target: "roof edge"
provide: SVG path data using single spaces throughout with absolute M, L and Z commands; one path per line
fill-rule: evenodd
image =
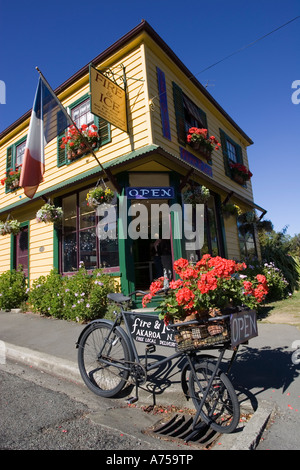
M 88 72 L 90 63 L 98 63 L 104 60 L 117 50 L 122 47 L 142 32 L 146 32 L 164 51 L 174 62 L 191 81 L 215 107 L 231 124 L 244 138 L 250 145 L 254 143 L 247 135 L 212 96 L 207 90 L 190 71 L 173 51 L 151 26 L 144 18 L 139 24 L 119 39 L 70 77 L 58 87 L 54 91 L 57 96 Z M 31 113 L 31 109 L 13 123 L 6 129 L 0 133 L 0 140 L 17 126 L 30 117 Z

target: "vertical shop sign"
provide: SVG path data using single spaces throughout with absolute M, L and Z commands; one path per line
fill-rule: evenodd
M 105 120 L 123 131 L 128 132 L 126 106 L 126 95 L 125 90 L 94 68 L 95 67 L 90 66 L 90 83 L 91 105 L 91 112 Z

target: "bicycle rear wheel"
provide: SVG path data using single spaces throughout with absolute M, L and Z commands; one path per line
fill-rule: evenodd
M 122 329 L 117 327 L 111 332 L 112 324 L 99 321 L 90 325 L 83 333 L 78 344 L 78 365 L 83 380 L 89 389 L 97 395 L 105 397 L 112 397 L 118 394 L 125 385 L 129 375 L 129 362 L 131 357 L 127 338 Z
M 230 433 L 234 431 L 239 423 L 240 413 L 240 409 L 236 393 L 230 381 L 226 375 L 219 370 L 214 378 L 202 408 L 200 415 L 204 422 L 209 425 L 214 430 L 221 433 Z M 210 380 L 215 369 L 215 365 L 207 360 L 199 363 L 194 364 L 196 377 L 191 372 L 189 378 L 189 389 L 195 408 L 198 409 L 204 393 L 207 389 Z

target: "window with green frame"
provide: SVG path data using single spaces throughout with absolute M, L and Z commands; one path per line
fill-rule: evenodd
M 93 123 L 98 129 L 99 141 L 99 145 L 95 150 L 101 146 L 110 142 L 111 140 L 111 134 L 110 123 L 99 117 L 94 115 L 90 111 L 90 99 L 88 95 L 84 96 L 75 102 L 69 107 L 69 111 L 72 118 L 78 128 L 79 128 L 84 124 L 90 127 Z M 62 140 L 68 131 L 64 131 L 58 138 L 57 165 L 59 167 L 69 163 L 67 152 L 66 148 L 62 148 Z
M 238 163 L 243 165 L 243 160 L 242 149 L 240 145 L 239 145 L 220 128 L 220 136 L 223 156 L 224 162 L 225 174 L 232 179 L 232 175 L 230 165 L 232 163 Z
M 6 163 L 6 177 L 9 177 L 15 175 L 16 180 L 18 179 L 17 176 L 18 170 L 20 170 L 23 160 L 25 150 L 26 142 L 26 137 L 25 137 L 7 148 Z M 9 178 L 5 184 L 5 188 L 6 192 L 8 192 L 18 188 L 18 184 L 12 185 L 8 181 L 15 178 Z

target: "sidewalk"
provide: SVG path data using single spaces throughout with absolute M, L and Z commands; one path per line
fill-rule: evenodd
M 3 346 L 5 346 L 5 357 L 16 362 L 26 363 L 31 366 L 76 382 L 82 384 L 82 380 L 78 371 L 76 341 L 84 326 L 76 323 L 50 318 L 28 313 L 24 314 L 16 311 L 6 312 L 0 311 L 0 350 L 0 363 L 3 356 Z M 217 441 L 222 443 L 221 449 L 250 449 L 255 448 L 257 439 L 269 418 L 273 405 L 265 401 L 266 400 L 257 401 L 257 407 L 252 417 L 238 434 L 224 435 Z M 180 383 L 180 375 L 175 363 L 167 388 L 154 396 L 151 392 L 144 389 L 140 391 L 139 404 L 155 404 L 163 406 L 171 405 L 188 408 L 193 406 L 184 398 Z M 242 400 L 241 407 L 242 413 L 245 403 L 248 411 L 252 411 L 250 401 Z M 166 354 L 170 354 L 170 348 L 166 348 Z M 164 354 L 163 350 L 156 353 Z

